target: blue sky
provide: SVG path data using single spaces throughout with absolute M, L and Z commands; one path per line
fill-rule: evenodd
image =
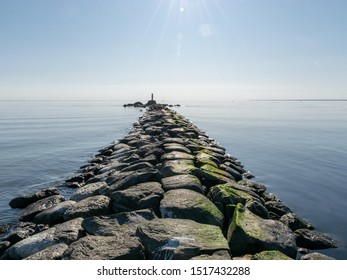
M 21 0 L 0 0 L 0 99 L 80 99 L 93 100 L 97 99 L 146 100 L 152 91 L 162 100 L 201 99 L 233 100 L 240 99 L 347 98 L 347 1 L 329 0 L 97 0 Z

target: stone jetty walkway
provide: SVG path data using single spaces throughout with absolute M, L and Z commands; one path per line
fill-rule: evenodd
M 70 198 L 62 197 L 60 188 L 48 188 L 30 195 L 15 198 L 9 203 L 12 208 L 21 208 L 18 225 L 2 234 L 0 241 L 0 259 L 28 259 L 32 260 L 75 259 L 131 259 L 135 260 L 150 259 L 203 259 L 220 260 L 245 259 L 330 259 L 323 254 L 311 252 L 312 250 L 336 247 L 335 242 L 325 234 L 313 230 L 313 226 L 296 215 L 275 196 L 267 192 L 265 186 L 247 179 L 251 176 L 237 159 L 225 153 L 225 149 L 182 115 L 164 106 L 158 104 L 149 107 L 127 136 L 101 150 L 90 163 L 82 167 L 76 176 L 67 180 L 65 187 L 77 188 Z

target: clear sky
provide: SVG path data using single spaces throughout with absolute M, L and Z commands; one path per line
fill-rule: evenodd
M 170 100 L 195 99 L 214 99 L 223 100 L 246 99 L 347 98 L 347 0 L 341 0 L 43 0 L 0 0 L 0 99 L 82 99 L 147 100 L 152 92 L 160 99 Z

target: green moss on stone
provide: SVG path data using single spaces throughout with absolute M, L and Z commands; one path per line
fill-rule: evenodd
M 252 256 L 251 260 L 294 260 L 281 252 L 276 250 L 271 250 L 269 251 L 263 251 Z

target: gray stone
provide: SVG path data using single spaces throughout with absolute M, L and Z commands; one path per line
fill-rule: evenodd
M 56 205 L 65 200 L 63 196 L 59 195 L 54 195 L 37 201 L 31 204 L 21 211 L 19 218 L 20 221 L 28 221 L 32 220 L 34 216 L 43 211 Z
M 189 149 L 182 145 L 178 144 L 177 144 L 167 143 L 169 144 L 165 144 L 164 147 L 165 152 L 169 153 L 172 152 L 179 152 L 189 154 L 191 154 L 191 151 Z
M 59 191 L 55 188 L 47 188 L 34 193 L 22 196 L 17 197 L 11 200 L 9 204 L 12 208 L 24 208 L 33 203 L 39 200 L 55 195 L 60 195 Z
M 63 259 L 80 260 L 139 260 L 144 259 L 144 252 L 143 247 L 137 237 L 121 236 L 86 236 L 71 244 L 65 252 Z
M 224 250 L 220 251 L 217 251 L 215 252 L 211 255 L 205 254 L 199 255 L 195 257 L 191 258 L 191 260 L 231 260 L 231 257 L 228 251 Z
M 294 231 L 298 229 L 314 229 L 314 228 L 310 223 L 294 214 L 295 213 L 290 213 L 283 215 L 280 219 L 280 221 L 290 228 L 293 232 Z
M 150 208 L 158 210 L 160 201 L 162 199 L 164 191 L 163 190 L 160 183 L 156 182 L 146 182 L 133 186 L 121 191 L 116 191 L 112 193 L 112 208 L 114 212 L 132 211 L 134 210 Z
M 335 259 L 326 255 L 320 253 L 314 252 L 312 253 L 311 253 L 304 255 L 299 259 L 301 260 L 335 260 Z
M 77 201 L 79 201 L 92 196 L 98 195 L 100 189 L 107 186 L 108 185 L 104 182 L 97 182 L 99 183 L 95 183 L 87 184 L 80 188 L 71 196 L 70 200 Z
M 83 230 L 81 226 L 83 220 L 82 218 L 78 218 L 58 225 L 41 232 L 40 232 L 20 241 L 6 250 L 1 259 L 23 259 L 28 257 L 48 247 L 59 243 L 63 243 L 67 244 L 71 243 L 76 240 L 81 236 Z
M 220 161 L 216 158 L 214 157 L 209 153 L 203 150 L 197 153 L 195 157 L 196 164 L 199 168 L 200 167 L 206 164 L 210 165 L 216 168 L 218 168 L 218 166 L 220 163 Z
M 195 157 L 192 155 L 188 153 L 181 152 L 177 152 L 173 151 L 175 152 L 170 152 L 165 154 L 161 156 L 161 160 L 162 162 L 166 161 L 175 160 L 194 160 Z
M 203 254 L 212 254 L 217 251 L 224 250 L 229 250 L 228 244 L 219 227 L 211 225 L 197 223 L 191 220 L 181 219 L 155 219 L 139 225 L 137 232 L 137 236 L 139 236 L 146 250 L 146 255 L 151 259 L 190 259 L 193 257 Z
M 253 195 L 235 188 L 238 184 L 236 183 L 228 183 L 226 184 L 216 185 L 209 190 L 208 196 L 212 202 L 222 204 L 224 208 L 224 212 L 226 216 L 226 207 L 230 205 L 235 205 L 241 203 L 244 205 L 255 214 L 266 219 L 270 217 L 266 209 L 262 204 L 260 199 L 255 193 Z
M 168 161 L 165 161 L 162 166 L 160 170 L 161 173 L 163 177 L 167 177 L 176 175 L 187 174 L 193 174 L 198 170 L 194 165 L 194 164 L 193 160 L 172 160 Z
M 4 225 L 0 225 L 0 235 L 5 233 L 8 232 L 9 228 L 10 228 L 9 225 L 5 224 Z
M 102 189 L 102 194 L 110 194 L 115 191 L 118 190 L 123 190 L 132 186 L 134 186 L 138 184 L 150 181 L 155 181 L 160 180 L 160 174 L 157 169 L 151 168 L 147 168 L 143 169 L 131 172 L 130 174 L 121 179 L 116 181 L 110 182 L 107 179 L 106 182 L 108 183 L 109 187 Z
M 106 196 L 100 195 L 96 196 L 95 196 L 87 198 L 78 202 L 67 209 L 63 215 L 65 221 L 66 220 L 70 220 L 79 217 L 83 217 L 83 218 L 91 216 L 100 215 L 106 215 L 111 213 L 110 204 L 110 198 Z
M 233 219 L 229 227 L 227 237 L 229 242 L 232 255 L 238 256 L 248 254 L 253 254 L 261 252 L 261 251 L 274 250 L 280 251 L 290 257 L 296 259 L 297 249 L 295 241 L 295 237 L 291 230 L 279 221 L 264 219 L 254 214 L 246 208 L 240 203 L 239 203 L 235 209 Z
M 63 256 L 64 253 L 68 247 L 68 245 L 64 243 L 60 243 L 48 247 L 24 259 L 27 260 L 61 260 Z
M 154 168 L 154 167 L 151 163 L 147 162 L 143 161 L 145 162 L 140 162 L 134 163 L 126 167 L 121 170 L 123 172 L 135 171 L 146 168 Z
M 163 188 L 165 192 L 175 189 L 189 189 L 203 194 L 203 189 L 202 185 L 200 181 L 196 176 L 188 174 L 184 174 L 182 175 L 178 175 L 174 176 L 166 177 L 162 179 L 162 188 Z
M 69 200 L 60 203 L 48 209 L 41 212 L 34 217 L 33 221 L 38 224 L 51 224 L 51 225 L 59 223 L 64 222 L 63 213 L 64 215 L 65 211 L 71 207 L 72 207 L 77 203 L 74 201 Z
M 9 241 L 12 245 L 32 235 L 47 229 L 48 227 L 47 225 L 37 224 L 29 222 L 20 222 L 17 226 L 11 229 L 2 239 L 4 241 Z
M 235 181 L 233 177 L 228 173 L 211 165 L 207 164 L 206 164 L 199 168 L 197 174 L 196 172 L 196 176 L 197 176 L 201 179 L 207 180 L 211 185 L 222 184 Z
M 289 213 L 293 212 L 286 206 L 282 203 L 278 201 L 267 201 L 265 204 L 265 205 L 269 212 L 273 212 L 274 213 L 280 217 L 288 213 Z
M 245 187 L 255 193 L 261 196 L 264 194 L 267 189 L 265 185 L 253 181 L 247 180 L 240 180 L 242 181 L 238 181 L 238 185 Z
M 295 231 L 296 241 L 297 245 L 301 247 L 314 250 L 323 249 L 333 248 L 337 248 L 337 245 L 335 241 L 330 237 L 326 234 L 319 232 L 307 229 L 299 229 Z
M 229 173 L 235 180 L 235 181 L 239 181 L 243 179 L 242 175 L 236 170 L 230 167 L 223 164 L 222 164 L 218 167 L 225 171 Z
M 0 257 L 6 250 L 6 249 L 10 247 L 11 243 L 8 241 L 0 241 Z
M 92 235 L 107 236 L 135 236 L 138 225 L 146 221 L 155 219 L 156 217 L 152 210 L 148 209 L 142 209 L 137 211 L 129 212 L 124 212 L 108 216 L 100 216 L 88 217 L 83 221 L 82 226 L 88 233 Z
M 163 218 L 171 218 L 188 219 L 193 220 L 199 223 L 209 224 L 218 226 L 222 228 L 223 222 L 223 215 L 217 207 L 207 198 L 203 195 L 194 191 L 185 189 L 176 189 L 165 193 L 164 199 L 160 202 L 160 211 Z
M 112 162 L 109 164 L 101 168 L 98 173 L 99 175 L 102 174 L 107 174 L 112 171 L 119 171 L 124 168 L 130 165 L 127 163 L 121 163 L 117 161 L 116 162 Z M 88 180 L 87 183 L 89 182 Z
M 273 250 L 270 251 L 263 251 L 258 253 L 253 256 L 252 256 L 251 260 L 294 260 L 291 258 L 279 251 Z

